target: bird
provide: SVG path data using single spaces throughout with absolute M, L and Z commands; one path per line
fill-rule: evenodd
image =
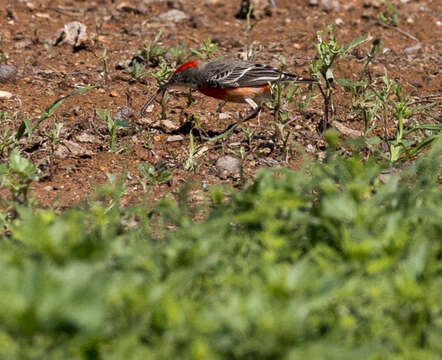
M 271 98 L 271 85 L 279 82 L 284 83 L 292 82 L 299 83 L 306 83 L 310 84 L 319 82 L 315 79 L 302 77 L 295 74 L 288 73 L 268 65 L 256 63 L 250 61 L 234 59 L 223 59 L 206 62 L 189 61 L 179 66 L 167 82 L 159 87 L 158 91 L 143 106 L 140 113 L 143 115 L 148 106 L 151 104 L 159 93 L 163 94 L 169 87 L 175 87 L 188 88 L 192 90 L 197 90 L 201 93 L 207 96 L 225 101 L 225 102 L 244 103 L 249 104 L 251 111 L 246 116 L 235 124 L 235 127 L 241 123 L 249 120 L 257 116 L 261 109 L 263 103 Z

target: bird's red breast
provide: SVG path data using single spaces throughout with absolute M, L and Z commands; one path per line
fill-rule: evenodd
M 220 88 L 202 87 L 197 90 L 206 95 L 214 98 L 221 99 L 227 101 L 241 103 L 245 102 L 244 98 L 259 99 L 263 99 L 270 95 L 270 87 L 267 83 L 266 85 L 254 87 L 225 88 L 225 89 Z

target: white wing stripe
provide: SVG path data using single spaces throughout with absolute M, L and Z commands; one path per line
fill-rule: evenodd
M 229 81 L 235 83 L 236 82 L 240 79 L 245 76 L 246 73 L 253 69 L 253 67 L 249 67 L 245 69 L 243 69 L 245 70 L 241 72 L 240 75 L 235 78 Z
M 261 76 L 263 77 L 253 78 L 248 81 L 253 82 L 259 82 L 263 80 L 264 81 L 276 81 L 280 79 L 280 76 L 276 76 L 272 77 L 268 76 Z M 282 81 L 282 76 L 281 79 Z

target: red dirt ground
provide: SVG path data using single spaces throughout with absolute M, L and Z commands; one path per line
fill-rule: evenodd
M 195 170 L 185 170 L 183 166 L 189 154 L 189 131 L 169 131 L 158 122 L 161 107 L 156 103 L 143 119 L 136 114 L 148 97 L 156 91 L 156 81 L 149 74 L 140 81 L 130 82 L 128 74 L 116 65 L 131 60 L 135 52 L 152 41 L 159 30 L 163 29 L 161 46 L 167 48 L 177 45 L 181 39 L 189 48 L 197 48 L 203 39 L 213 38 L 219 45 L 214 55 L 236 58 L 252 43 L 258 51 L 254 61 L 279 66 L 278 55 L 286 57 L 288 70 L 305 76 L 309 75 L 308 64 L 315 55 L 316 32 L 334 23 L 336 39 L 342 44 L 364 35 L 381 38 L 384 50 L 371 67 L 372 76 L 382 76 L 385 69 L 409 91 L 415 91 L 417 96 L 440 94 L 442 71 L 442 4 L 441 0 L 391 1 L 399 14 L 399 25 L 395 28 L 382 27 L 376 16 L 384 9 L 380 1 L 341 1 L 338 9 L 324 11 L 322 6 L 309 6 L 309 0 L 277 0 L 278 8 L 262 19 L 247 33 L 247 21 L 235 19 L 240 0 L 170 0 L 120 1 L 0 0 L 0 63 L 17 67 L 16 77 L 0 85 L 0 89 L 14 94 L 9 100 L 0 100 L 0 111 L 20 112 L 14 122 L 0 124 L 3 132 L 6 126 L 17 127 L 25 117 L 34 122 L 45 108 L 58 98 L 83 85 L 100 85 L 99 89 L 68 99 L 51 118 L 45 121 L 29 143 L 22 143 L 23 152 L 39 165 L 42 179 L 32 185 L 32 195 L 43 205 L 70 206 L 90 195 L 94 187 L 107 181 L 106 173 L 120 174 L 124 170 L 128 171 L 126 204 L 145 196 L 151 201 L 174 191 L 185 182 L 192 179 L 203 187 L 221 183 L 241 184 L 244 179 L 251 179 L 260 167 L 281 165 L 296 169 L 306 151 L 319 158 L 324 148 L 324 141 L 315 129 L 322 115 L 320 94 L 304 112 L 293 109 L 287 130 L 291 135 L 285 150 L 274 136 L 273 114 L 270 110 L 264 111 L 259 118 L 242 125 L 241 130 L 219 145 L 207 144 L 205 151 L 197 158 Z M 184 93 L 173 91 L 168 106 L 171 121 L 179 126 L 191 121 L 193 115 L 199 116 L 200 128 L 206 131 L 220 131 L 233 122 L 246 110 L 245 106 L 226 104 L 222 111 L 230 116 L 221 120 L 217 109 L 219 101 L 194 93 L 197 103 L 187 108 Z M 129 128 L 118 133 L 117 145 L 122 150 L 114 154 L 108 150 L 109 137 L 106 124 L 95 115 L 95 110 L 108 108 L 114 116 L 123 109 L 128 109 Z M 70 45 L 52 45 L 64 24 L 79 20 L 87 26 L 88 41 L 85 48 L 74 51 Z M 172 173 L 172 180 L 162 185 L 152 184 L 144 196 L 136 167 L 142 161 L 166 167 Z M 360 70 L 371 44 L 368 42 L 339 61 L 335 77 L 353 78 Z M 354 119 L 350 111 L 348 95 L 337 85 L 334 103 L 336 112 L 334 119 L 350 129 L 363 130 L 362 120 Z M 216 169 L 216 160 L 226 154 L 242 159 L 243 177 L 227 176 Z M 50 146 L 43 132 L 53 128 L 55 122 L 63 122 L 61 142 L 55 152 L 53 174 L 49 175 Z M 187 18 L 177 23 L 161 22 L 159 15 L 172 9 L 183 11 Z M 109 81 L 105 79 L 101 57 L 107 48 Z M 172 134 L 183 136 L 181 141 L 167 142 Z M 204 141 L 196 137 L 195 144 L 200 146 Z M 199 191 L 194 191 L 195 200 L 202 196 Z M 254 136 L 247 138 L 247 130 L 254 131 Z

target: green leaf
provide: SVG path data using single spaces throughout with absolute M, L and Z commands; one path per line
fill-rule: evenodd
M 37 169 L 33 163 L 29 159 L 22 157 L 17 149 L 15 149 L 10 153 L 9 163 L 10 169 L 18 174 L 22 179 L 28 179 L 32 180 L 36 178 Z
M 367 36 L 369 35 L 365 35 L 365 36 L 358 38 L 355 39 L 349 43 L 343 46 L 343 53 L 347 53 L 348 51 L 352 49 L 369 40 L 371 39 Z
M 45 110 L 40 116 L 36 123 L 32 125 L 32 131 L 33 131 L 45 120 L 52 116 L 53 114 L 64 101 L 73 96 L 83 94 L 83 93 L 92 89 L 97 88 L 97 86 L 86 86 L 74 90 L 69 94 L 65 96 L 58 99 L 54 102 L 48 107 Z

